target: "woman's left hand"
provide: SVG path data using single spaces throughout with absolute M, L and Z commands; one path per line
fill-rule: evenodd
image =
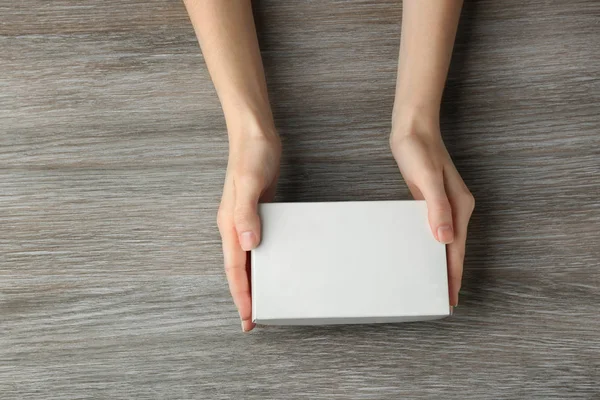
M 450 305 L 454 306 L 458 305 L 458 295 L 461 285 L 468 224 L 475 205 L 474 199 L 455 167 L 441 137 L 438 119 L 432 118 L 427 119 L 406 119 L 399 123 L 394 123 L 390 140 L 391 150 L 402 174 L 415 200 L 425 200 L 427 204 L 429 224 L 433 235 L 437 240 L 447 245 L 447 251 Z

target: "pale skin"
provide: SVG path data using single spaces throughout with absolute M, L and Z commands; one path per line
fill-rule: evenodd
M 251 0 L 184 0 L 225 115 L 229 141 L 229 159 L 217 221 L 222 240 L 225 269 L 232 297 L 240 315 L 243 332 L 253 330 L 248 252 L 259 245 L 261 234 L 260 220 L 257 211 L 257 203 L 272 200 L 279 172 L 281 145 L 274 125 L 252 13 Z M 403 0 L 403 7 L 401 40 L 395 100 L 392 116 L 392 128 L 389 141 L 391 150 L 402 175 L 415 199 L 423 199 L 427 202 L 429 223 L 433 237 L 447 246 L 450 306 L 457 306 L 462 276 L 468 223 L 474 208 L 474 199 L 455 167 L 442 140 L 439 120 L 440 106 L 463 0 Z

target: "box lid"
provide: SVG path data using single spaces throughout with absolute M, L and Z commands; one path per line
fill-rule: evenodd
M 274 203 L 258 205 L 262 223 L 262 242 L 251 254 L 252 309 L 254 322 L 262 324 L 321 324 L 344 323 L 399 322 L 441 318 L 449 315 L 449 301 L 445 246 L 434 239 L 428 224 L 425 201 L 377 201 L 371 202 Z

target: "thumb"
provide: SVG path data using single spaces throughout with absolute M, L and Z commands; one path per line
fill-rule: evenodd
M 429 223 L 434 237 L 440 242 L 446 244 L 452 243 L 454 239 L 454 234 L 452 212 L 451 206 L 446 194 L 442 174 L 440 173 L 439 177 L 429 179 L 419 188 L 427 204 Z
M 235 185 L 235 193 L 234 222 L 241 248 L 245 251 L 250 251 L 258 246 L 260 239 L 260 219 L 258 215 L 258 203 L 262 190 L 262 186 L 259 179 L 252 177 L 246 177 L 234 181 Z

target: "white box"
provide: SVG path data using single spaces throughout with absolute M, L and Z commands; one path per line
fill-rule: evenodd
M 435 240 L 428 225 L 426 205 L 424 201 L 374 201 L 370 202 L 285 203 L 260 204 L 259 209 L 262 222 L 262 243 L 251 254 L 252 309 L 253 321 L 260 324 L 293 325 L 398 322 L 438 319 L 450 314 L 445 246 Z

